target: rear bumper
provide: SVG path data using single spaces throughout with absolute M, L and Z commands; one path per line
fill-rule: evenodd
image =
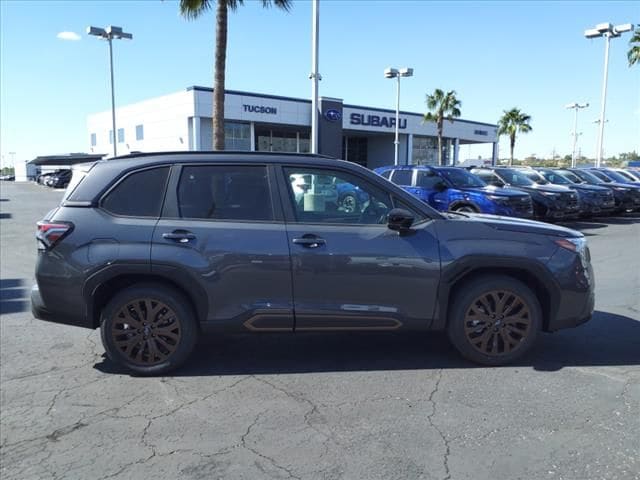
M 32 287 L 31 294 L 31 308 L 33 316 L 37 319 L 61 324 L 77 326 L 85 328 L 94 329 L 95 327 L 91 321 L 84 315 L 75 313 L 53 311 L 47 307 L 42 298 L 37 283 Z

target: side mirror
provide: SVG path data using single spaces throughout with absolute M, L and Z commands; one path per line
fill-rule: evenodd
M 447 189 L 448 188 L 446 184 L 443 182 L 439 182 L 434 185 L 434 189 L 439 192 L 441 192 Z
M 498 180 L 495 180 L 490 182 L 490 185 L 497 187 L 504 187 L 505 185 L 504 183 Z
M 401 234 L 409 231 L 415 219 L 412 213 L 404 209 L 398 208 L 393 208 L 388 214 L 388 228 L 392 230 L 397 231 Z

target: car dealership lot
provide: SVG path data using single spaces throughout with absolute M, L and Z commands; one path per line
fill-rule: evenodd
M 62 193 L 29 184 L 4 184 L 0 187 L 1 277 L 0 294 L 2 301 L 0 372 L 1 387 L 0 474 L 4 478 L 178 478 L 452 478 L 513 479 L 517 478 L 612 479 L 640 478 L 640 265 L 640 214 L 568 223 L 582 230 L 589 238 L 597 285 L 596 313 L 592 321 L 581 327 L 543 336 L 532 353 L 512 368 L 480 368 L 462 360 L 442 335 L 336 334 L 229 336 L 205 339 L 188 365 L 168 378 L 138 378 L 120 373 L 104 356 L 97 332 L 34 320 L 28 310 L 28 297 L 33 278 L 35 254 L 34 223 L 58 203 Z

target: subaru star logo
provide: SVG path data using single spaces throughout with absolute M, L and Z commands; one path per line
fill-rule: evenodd
M 325 118 L 329 121 L 334 122 L 340 121 L 342 117 L 342 116 L 341 112 L 335 109 L 328 109 L 324 114 Z

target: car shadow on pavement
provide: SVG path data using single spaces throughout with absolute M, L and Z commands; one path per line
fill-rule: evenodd
M 373 333 L 259 334 L 207 336 L 202 340 L 185 366 L 170 375 L 175 377 L 330 372 L 436 369 L 485 368 L 462 359 L 449 343 L 445 333 Z M 604 312 L 596 312 L 593 319 L 581 327 L 540 336 L 534 350 L 512 366 L 523 366 L 545 371 L 556 371 L 569 366 L 623 366 L 640 364 L 640 320 Z M 93 367 L 104 373 L 126 373 L 105 357 Z
M 0 314 L 8 314 L 26 311 L 28 308 L 28 298 L 29 293 L 27 289 L 23 288 L 24 280 L 20 279 L 0 279 Z

